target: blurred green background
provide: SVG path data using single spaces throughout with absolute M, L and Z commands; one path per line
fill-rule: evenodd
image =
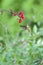
M 0 65 L 43 65 L 43 0 L 0 0 Z M 19 18 L 17 16 L 15 17 L 8 12 L 4 12 L 2 15 L 1 10 L 2 9 L 4 9 L 8 11 L 11 9 L 15 12 L 18 12 L 23 11 L 24 12 L 25 20 L 20 24 L 19 24 L 17 19 Z M 20 26 L 21 25 L 27 25 L 28 23 L 31 29 L 31 32 L 27 30 L 23 30 Z

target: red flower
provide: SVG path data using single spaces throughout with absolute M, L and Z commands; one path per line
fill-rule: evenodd
M 18 13 L 13 13 L 14 16 L 18 15 L 16 14 Z
M 24 18 L 24 13 L 23 12 L 19 12 L 19 16 L 23 21 L 25 17 Z
M 23 20 L 19 19 L 19 23 L 23 22 L 21 21 Z
M 19 23 L 23 23 L 21 22 L 23 21 L 25 17 L 24 18 L 24 13 L 22 12 L 18 12 L 20 13 L 13 13 L 14 16 L 17 16 L 15 15 L 19 16 Z

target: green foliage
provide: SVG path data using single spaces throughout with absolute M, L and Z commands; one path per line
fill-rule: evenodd
M 0 10 L 3 9 L 10 10 L 11 9 L 15 11 L 16 12 L 23 11 L 25 15 L 25 20 L 20 24 L 19 24 L 17 20 L 19 18 L 17 16 L 15 17 L 8 13 L 9 12 L 4 12 L 2 15 L 0 11 L 0 65 L 43 65 L 43 0 L 22 0 L 24 1 L 20 0 L 0 0 Z M 26 25 L 26 24 L 30 24 L 31 32 L 27 30 L 23 30 L 21 27 L 20 29 L 20 25 Z

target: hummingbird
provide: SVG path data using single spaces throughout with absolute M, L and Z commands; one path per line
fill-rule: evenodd
M 23 30 L 27 30 L 31 32 L 31 29 L 29 25 L 28 24 L 26 25 L 20 25 L 20 26 Z

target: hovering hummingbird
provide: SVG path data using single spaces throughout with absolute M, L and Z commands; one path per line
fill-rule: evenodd
M 31 32 L 31 29 L 29 25 L 28 24 L 26 25 L 20 25 L 20 26 L 23 30 L 27 30 Z

